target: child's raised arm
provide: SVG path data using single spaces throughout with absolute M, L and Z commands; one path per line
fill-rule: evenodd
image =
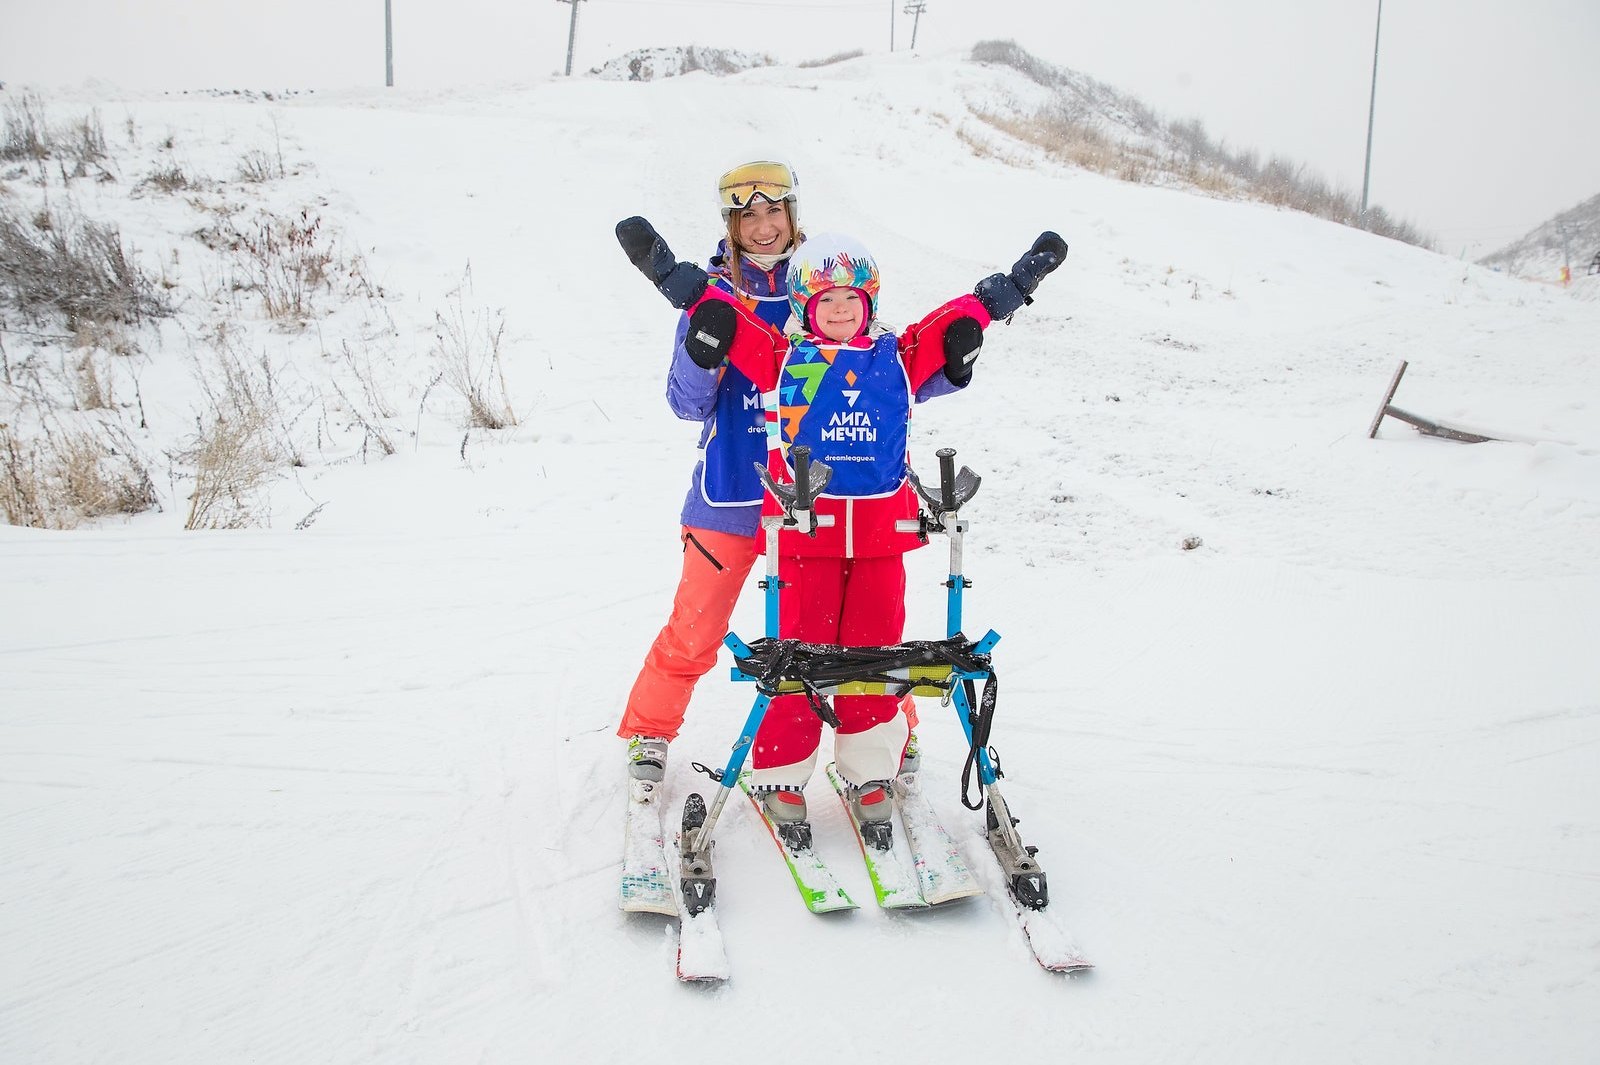
M 900 351 L 914 391 L 941 369 L 953 386 L 962 387 L 968 383 L 982 343 L 982 331 L 995 319 L 1008 319 L 1018 309 L 1029 302 L 1040 281 L 1060 264 L 1067 252 L 1067 245 L 1057 234 L 1047 231 L 1039 236 L 1029 250 L 1016 263 L 1009 274 L 993 274 L 978 283 L 973 294 L 954 299 L 906 330 L 900 339 Z

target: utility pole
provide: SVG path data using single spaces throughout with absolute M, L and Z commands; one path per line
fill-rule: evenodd
M 1373 67 L 1371 93 L 1369 100 L 1369 121 L 1360 214 L 1360 220 L 1364 222 L 1368 210 L 1373 132 L 1375 109 L 1375 97 L 1378 67 L 1378 54 L 1381 26 L 1382 0 L 1378 0 L 1377 15 L 1377 22 L 1375 30 Z
M 393 62 L 392 27 L 392 0 L 385 0 L 384 4 L 385 12 L 385 53 L 386 87 L 394 87 Z
M 911 0 L 902 11 L 907 14 L 914 15 L 913 30 L 910 47 L 914 52 L 918 25 L 922 14 L 926 9 L 926 0 Z
M 578 6 L 579 0 L 556 0 L 558 2 L 571 4 L 571 14 L 569 26 L 569 35 L 566 60 L 565 75 L 571 77 L 574 48 Z

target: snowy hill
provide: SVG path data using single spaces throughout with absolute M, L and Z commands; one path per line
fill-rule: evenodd
M 1600 193 L 1543 223 L 1518 240 L 1479 260 L 1481 264 L 1522 277 L 1550 281 L 1558 280 L 1563 266 L 1569 264 L 1578 293 L 1600 299 L 1600 287 L 1592 279 L 1591 270 L 1600 259 Z
M 500 93 L 321 93 L 284 99 L 121 97 L 100 89 L 47 102 L 59 127 L 95 107 L 106 125 L 109 181 L 8 162 L 6 201 L 25 219 L 46 199 L 114 222 L 174 313 L 126 325 L 121 348 L 8 313 L 3 345 L 14 419 L 69 391 L 85 351 L 114 398 L 97 410 L 53 408 L 57 426 L 114 420 L 142 455 L 163 508 L 63 532 L 0 526 L 0 1062 L 684 1061 L 720 1044 L 777 1064 L 861 1054 L 952 1064 L 980 1049 L 1107 1062 L 1586 1061 L 1600 1044 L 1600 789 L 1592 765 L 1599 724 L 1600 305 L 1291 211 L 1124 182 L 1058 165 L 973 116 L 1038 89 L 1016 70 L 899 55 L 647 82 L 559 78 Z M 719 902 L 734 978 L 712 994 L 676 984 L 672 925 L 616 911 L 624 773 L 615 724 L 641 655 L 664 618 L 680 564 L 675 529 L 698 427 L 673 420 L 660 395 L 675 315 L 627 265 L 610 233 L 621 216 L 648 215 L 685 258 L 704 258 L 717 238 L 712 179 L 725 164 L 772 152 L 796 164 L 806 225 L 857 234 L 880 258 L 885 317 L 902 324 L 1010 262 L 1046 227 L 1067 237 L 1072 254 L 1013 323 L 990 330 L 972 390 L 918 409 L 911 443 L 920 468 L 944 445 L 983 475 L 967 549 L 969 627 L 998 629 L 1002 697 L 994 731 L 1013 805 L 1052 880 L 1053 904 L 1099 968 L 1069 981 L 1037 969 L 997 894 L 924 915 L 805 913 L 750 809 L 731 806 L 718 834 Z M 261 436 L 283 452 L 241 511 L 269 528 L 183 531 L 215 391 L 264 365 L 278 400 Z M 674 806 L 725 756 L 751 698 L 717 669 L 702 682 L 666 782 Z M 298 314 L 269 314 L 270 277 L 249 272 L 263 216 L 294 221 L 329 267 Z M 957 801 L 963 750 L 948 709 L 924 700 L 920 729 L 933 801 L 971 861 L 986 856 L 981 822 Z M 1370 420 L 1398 359 L 1411 361 L 1395 405 L 1515 441 L 1462 446 Z M 942 632 L 944 553 L 910 557 L 910 636 Z M 858 897 L 869 896 L 840 811 L 814 794 L 819 845 Z M 465 362 L 507 422 L 489 429 L 445 375 Z M 198 191 L 129 190 L 176 168 Z M 760 632 L 753 588 L 734 629 Z

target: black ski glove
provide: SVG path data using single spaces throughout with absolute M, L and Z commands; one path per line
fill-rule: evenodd
M 982 328 L 972 316 L 962 316 L 953 322 L 945 331 L 943 342 L 945 361 L 945 375 L 952 384 L 963 387 L 970 382 L 973 364 L 980 353 L 982 340 Z
M 736 312 L 729 303 L 714 299 L 707 301 L 696 308 L 690 316 L 684 343 L 685 349 L 697 366 L 708 370 L 718 368 L 726 357 L 737 326 Z
M 675 308 L 683 309 L 695 303 L 703 294 L 708 282 L 708 275 L 699 267 L 687 262 L 676 262 L 670 249 L 646 219 L 636 216 L 618 223 L 616 227 L 617 238 L 630 261 Z
M 1037 238 L 1030 250 L 1016 262 L 1009 274 L 994 274 L 979 283 L 974 292 L 994 320 L 1008 318 L 1024 305 L 1032 302 L 1031 297 L 1041 280 L 1058 266 L 1067 254 L 1068 246 L 1061 237 L 1053 232 L 1047 231 Z

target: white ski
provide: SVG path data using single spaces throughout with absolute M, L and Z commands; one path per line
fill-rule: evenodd
M 665 852 L 661 810 L 663 790 L 660 783 L 631 779 L 626 813 L 624 862 L 620 884 L 619 905 L 622 910 L 632 912 L 652 912 L 676 917 L 679 912 L 673 889 L 674 869 Z
M 1038 963 L 1047 970 L 1065 973 L 1083 972 L 1094 968 L 1093 963 L 1086 958 L 1076 945 L 1071 934 L 1050 909 L 1034 910 L 1021 907 L 1008 894 L 1007 901 L 1015 908 L 1019 922 Z
M 943 827 L 930 801 L 922 790 L 917 772 L 898 776 L 894 790 L 895 801 L 903 823 L 922 899 L 928 904 L 934 906 L 984 893 L 984 888 L 947 830 Z
M 698 983 L 720 983 L 730 978 L 730 969 L 714 905 L 699 913 L 680 918 L 679 943 L 676 966 L 677 977 L 680 981 Z

